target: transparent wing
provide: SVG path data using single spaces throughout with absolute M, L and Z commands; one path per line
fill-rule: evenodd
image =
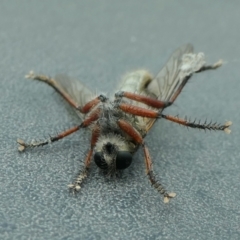
M 62 90 L 68 94 L 70 98 L 76 102 L 80 107 L 84 106 L 86 103 L 93 99 L 95 95 L 85 86 L 80 82 L 79 81 L 64 74 L 58 74 L 60 75 L 56 75 L 54 79 Z M 83 114 L 82 114 L 78 111 L 76 111 L 76 112 L 80 118 L 83 118 Z
M 180 85 L 183 81 L 186 76 L 182 70 L 181 72 L 182 58 L 184 54 L 194 53 L 193 52 L 193 47 L 191 44 L 187 44 L 177 49 L 171 56 L 167 63 L 148 86 L 147 89 L 149 93 L 155 95 L 153 96 L 157 98 L 160 100 L 165 101 L 169 101 L 170 99 L 174 94 L 177 90 Z
M 171 56 L 167 63 L 157 75 L 150 83 L 147 87 L 147 92 L 153 97 L 163 101 L 175 101 L 174 96 L 181 87 L 184 86 L 191 75 L 201 69 L 205 63 L 204 58 L 204 53 L 193 54 L 193 47 L 191 44 L 187 44 L 182 46 L 175 51 Z M 149 131 L 155 121 L 155 120 L 150 120 L 148 124 L 148 129 Z

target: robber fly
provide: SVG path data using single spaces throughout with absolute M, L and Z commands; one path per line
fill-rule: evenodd
M 119 170 L 127 169 L 131 164 L 134 153 L 140 145 L 143 150 L 147 176 L 154 187 L 158 192 L 164 196 L 164 203 L 169 202 L 169 199 L 175 197 L 176 193 L 168 193 L 160 182 L 157 181 L 153 172 L 151 158 L 147 147 L 144 138 L 158 118 L 162 118 L 188 127 L 209 130 L 221 130 L 230 133 L 229 127 L 232 123 L 227 121 L 224 125 L 208 123 L 193 122 L 173 116 L 163 114 L 164 109 L 171 106 L 193 74 L 208 70 L 216 69 L 222 65 L 221 60 L 212 65 L 206 65 L 203 53 L 193 53 L 193 47 L 190 43 L 177 49 L 156 77 L 152 77 L 150 73 L 144 70 L 140 70 L 133 72 L 127 74 L 122 80 L 118 90 L 112 100 L 103 95 L 97 96 L 81 83 L 64 75 L 57 75 L 54 79 L 43 75 L 37 75 L 31 72 L 25 77 L 44 82 L 53 88 L 75 109 L 82 122 L 78 125 L 71 128 L 63 132 L 44 141 L 27 143 L 20 139 L 17 140 L 19 144 L 19 152 L 27 148 L 42 146 L 59 140 L 83 128 L 89 128 L 92 134 L 90 146 L 88 153 L 85 158 L 84 167 L 73 183 L 68 186 L 75 192 L 81 190 L 81 185 L 88 174 L 93 154 L 93 158 L 97 166 L 110 174 L 114 174 Z

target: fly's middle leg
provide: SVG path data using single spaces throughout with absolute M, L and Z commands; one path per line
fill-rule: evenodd
M 81 128 L 85 128 L 87 127 L 99 118 L 100 111 L 101 110 L 97 109 L 91 113 L 80 125 L 76 126 L 65 131 L 55 136 L 43 141 L 38 142 L 26 143 L 21 139 L 17 139 L 17 141 L 19 144 L 20 145 L 18 149 L 21 152 L 25 150 L 26 148 L 30 148 L 47 145 L 48 144 L 59 140 L 77 131 Z
M 53 137 L 50 137 L 49 139 L 42 141 L 29 143 L 25 143 L 22 139 L 17 139 L 17 142 L 20 146 L 18 148 L 19 151 L 21 152 L 25 150 L 27 148 L 31 148 L 36 147 L 43 146 L 48 144 L 59 140 L 79 130 L 81 126 L 81 125 L 74 127 L 67 130 Z
M 62 89 L 61 88 L 58 84 L 53 78 L 43 75 L 37 75 L 32 71 L 31 71 L 24 77 L 31 79 L 40 81 L 45 83 L 52 87 L 55 90 L 73 107 L 76 109 L 78 108 L 78 104 Z
M 124 112 L 138 116 L 150 118 L 157 118 L 159 117 L 159 113 L 156 111 L 149 109 L 140 107 L 126 103 L 120 103 L 116 106 Z
M 204 123 L 200 123 L 200 121 L 197 122 L 196 120 L 191 122 L 190 120 L 184 119 L 183 119 L 169 115 L 160 114 L 159 117 L 161 117 L 165 119 L 179 124 L 187 127 L 196 128 L 204 130 L 212 130 L 217 131 L 215 130 L 223 131 L 228 134 L 232 131 L 228 128 L 232 125 L 232 122 L 231 121 L 227 121 L 226 123 L 222 125 L 215 122 L 215 123 L 210 122 L 208 123 L 205 121 Z

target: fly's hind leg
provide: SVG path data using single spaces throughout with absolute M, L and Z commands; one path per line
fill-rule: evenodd
M 158 109 L 163 109 L 167 107 L 171 106 L 181 92 L 183 88 L 189 80 L 191 78 L 192 74 L 187 76 L 186 76 L 177 90 L 169 100 L 170 101 L 163 101 L 147 96 L 130 92 L 120 91 L 115 94 L 116 99 L 120 99 L 124 97 L 135 101 L 143 103 L 151 107 Z M 223 64 L 222 60 L 220 60 L 214 64 L 210 65 L 203 65 L 196 73 L 202 72 L 208 70 L 214 70 L 218 68 Z
M 179 95 L 186 84 L 190 79 L 192 77 L 192 73 L 191 75 L 186 76 L 184 80 L 183 80 L 181 84 L 178 88 L 177 90 L 170 99 L 169 101 L 170 105 L 175 101 L 178 96 Z M 214 64 L 210 65 L 204 65 L 197 71 L 194 73 L 198 73 L 208 70 L 214 70 L 218 68 L 222 65 L 223 61 L 221 60 L 220 60 Z
M 25 77 L 29 79 L 37 80 L 45 83 L 52 87 L 55 90 L 73 107 L 76 109 L 78 108 L 78 104 L 65 92 L 53 78 L 43 75 L 37 75 L 32 71 L 30 71 Z
M 82 128 L 86 128 L 87 127 L 99 118 L 100 110 L 101 109 L 96 109 L 79 125 L 69 129 L 55 136 L 43 141 L 29 143 L 25 143 L 22 139 L 17 139 L 17 141 L 19 144 L 20 145 L 18 149 L 21 152 L 25 150 L 26 148 L 30 148 L 47 145 L 48 144 L 59 140 L 77 131 Z
M 74 127 L 63 132 L 53 137 L 50 137 L 49 139 L 37 142 L 26 143 L 21 139 L 17 139 L 17 143 L 19 144 L 18 150 L 21 152 L 22 152 L 27 148 L 31 148 L 36 147 L 43 146 L 48 144 L 59 140 L 77 131 L 81 128 L 81 125 L 77 125 L 79 126 Z
M 161 101 L 157 99 L 150 97 L 134 93 L 130 92 L 120 91 L 116 93 L 115 96 L 117 99 L 121 99 L 123 97 L 139 102 L 141 102 L 149 106 L 157 109 L 164 108 L 165 108 L 171 105 L 172 104 L 171 102 Z
M 215 63 L 211 65 L 204 65 L 201 69 L 196 72 L 197 73 L 208 70 L 214 70 L 220 67 L 221 65 L 222 67 L 223 61 L 221 59 Z
M 107 99 L 105 96 L 101 95 L 93 99 L 84 105 L 85 106 L 80 107 L 77 102 L 76 102 L 70 97 L 66 91 L 64 91 L 57 81 L 53 78 L 44 75 L 40 75 L 36 74 L 32 71 L 30 71 L 25 77 L 29 79 L 37 80 L 45 83 L 52 87 L 55 90 L 73 107 L 77 110 L 84 114 L 86 114 L 95 106 L 99 103 L 101 102 L 105 102 Z

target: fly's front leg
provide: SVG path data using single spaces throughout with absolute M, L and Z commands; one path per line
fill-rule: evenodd
M 100 128 L 96 125 L 93 130 L 91 140 L 91 146 L 85 159 L 84 168 L 80 172 L 76 178 L 73 184 L 70 184 L 68 185 L 69 189 L 73 190 L 73 192 L 76 192 L 80 190 L 81 189 L 81 185 L 83 181 L 87 178 L 91 162 L 92 158 L 93 151 L 97 141 L 99 137 Z
M 26 148 L 30 148 L 47 145 L 48 144 L 59 140 L 77 131 L 81 128 L 85 128 L 87 127 L 99 118 L 100 111 L 101 110 L 97 109 L 91 113 L 81 124 L 63 132 L 53 137 L 50 137 L 50 139 L 38 142 L 26 143 L 21 139 L 18 139 L 17 141 L 20 145 L 18 149 L 21 152 L 25 150 Z
M 142 137 L 138 131 L 130 124 L 126 121 L 121 119 L 117 121 L 119 122 L 118 123 L 119 127 L 133 139 L 136 143 L 141 145 L 143 149 L 144 153 L 146 169 L 146 172 L 151 183 L 158 192 L 164 196 L 164 203 L 168 203 L 171 197 L 172 198 L 176 196 L 176 194 L 174 193 L 168 193 L 165 189 L 162 184 L 157 181 L 153 173 L 152 165 L 152 161 L 147 147 Z

